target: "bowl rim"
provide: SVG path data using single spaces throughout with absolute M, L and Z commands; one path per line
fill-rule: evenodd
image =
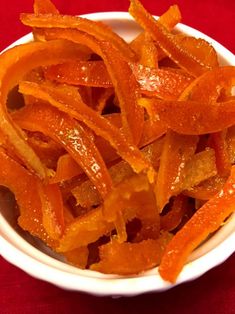
M 126 277 L 122 277 L 114 275 L 106 275 L 88 270 L 81 270 L 54 259 L 34 247 L 21 237 L 16 232 L 8 223 L 0 212 L 0 254 L 8 261 L 34 277 L 51 283 L 58 286 L 66 289 L 84 292 L 99 296 L 132 296 L 149 292 L 158 292 L 167 290 L 184 282 L 195 279 L 214 267 L 225 261 L 235 250 L 234 244 L 235 240 L 235 230 L 228 231 L 228 236 L 220 241 L 218 245 L 203 255 L 185 265 L 175 284 L 173 284 L 163 281 L 158 273 L 156 268 L 143 274 L 145 275 Z M 183 24 L 179 23 L 176 28 L 178 30 L 206 40 L 212 44 L 228 63 L 235 66 L 235 56 L 223 46 L 208 36 L 193 28 Z M 105 22 L 112 20 L 131 22 L 134 19 L 126 12 L 101 12 L 82 15 L 82 17 L 88 18 L 94 20 L 101 20 Z M 32 40 L 32 33 L 22 37 L 6 48 L 4 51 L 12 47 Z M 230 220 L 235 220 L 235 214 L 233 214 Z M 211 240 L 213 243 L 213 236 Z
M 84 292 L 98 296 L 134 296 L 149 292 L 162 292 L 174 287 L 182 283 L 196 279 L 212 268 L 224 262 L 234 251 L 233 245 L 235 241 L 235 231 L 229 237 L 224 240 L 221 244 L 206 254 L 192 262 L 185 265 L 175 284 L 173 284 L 163 281 L 157 273 L 157 268 L 150 271 L 155 273 L 142 277 L 128 277 L 110 276 L 104 275 L 102 278 L 86 276 L 90 273 L 97 273 L 87 270 L 80 270 L 72 266 L 77 273 L 71 273 L 54 267 L 55 265 L 64 264 L 45 254 L 33 247 L 26 241 L 20 237 L 17 247 L 11 240 L 0 235 L 0 240 L 1 254 L 7 261 L 26 272 L 33 277 L 39 279 L 46 281 L 64 289 Z M 25 249 L 30 249 L 30 252 L 36 251 L 36 256 L 19 248 L 22 244 Z M 11 230 L 18 238 L 20 236 L 13 230 Z M 44 263 L 40 259 L 43 255 Z M 221 255 L 221 251 L 226 252 Z

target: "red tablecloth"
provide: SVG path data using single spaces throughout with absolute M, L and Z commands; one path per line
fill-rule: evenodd
M 165 293 L 146 295 L 128 299 L 124 298 L 115 300 L 108 298 L 100 298 L 62 290 L 44 282 L 32 278 L 0 258 L 0 313 L 7 313 L 88 313 L 138 313 L 188 313 L 203 313 L 228 314 L 235 313 L 235 254 L 230 259 L 220 266 L 212 270 L 196 281 L 181 285 Z M 209 35 L 221 43 L 235 53 L 234 29 L 235 15 L 235 0 L 178 0 L 183 16 L 183 22 Z M 0 0 L 0 7 L 1 35 L 0 50 L 30 30 L 23 26 L 19 21 L 19 12 L 32 12 L 32 0 L 18 0 L 4 1 Z M 68 0 L 54 0 L 60 10 L 65 13 L 81 14 L 100 11 L 127 11 L 129 0 L 112 1 L 108 0 L 83 0 L 78 1 Z M 156 1 L 150 0 L 142 0 L 145 5 L 153 14 L 160 15 L 173 2 L 169 0 Z

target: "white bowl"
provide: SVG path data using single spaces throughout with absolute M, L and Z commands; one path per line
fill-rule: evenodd
M 0 253 L 8 261 L 34 277 L 41 279 L 66 289 L 86 292 L 94 295 L 103 296 L 109 295 L 114 296 L 132 296 L 148 292 L 157 292 L 169 289 L 179 284 L 196 278 L 200 276 L 210 269 L 223 262 L 235 251 L 235 215 L 231 216 L 226 224 L 207 241 L 194 251 L 186 265 L 174 285 L 164 281 L 160 277 L 156 268 L 136 276 L 124 277 L 113 275 L 105 275 L 97 272 L 86 270 L 81 270 L 65 263 L 61 257 L 50 250 L 40 241 L 33 238 L 20 230 L 16 227 L 14 215 L 10 214 L 10 203 L 3 199 L 0 205 L 1 212 L 0 217 Z M 117 12 L 100 13 L 85 15 L 89 19 L 102 21 L 108 24 L 118 33 L 128 41 L 135 37 L 141 29 L 127 13 Z M 235 65 L 235 56 L 221 45 L 209 37 L 190 27 L 180 24 L 176 29 L 192 36 L 203 38 L 212 44 L 216 50 L 219 56 L 220 64 L 226 65 Z M 30 34 L 23 37 L 13 44 L 12 46 L 21 44 L 32 40 L 32 35 Z

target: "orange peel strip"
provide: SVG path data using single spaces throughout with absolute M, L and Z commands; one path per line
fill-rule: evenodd
M 72 117 L 84 123 L 98 135 L 105 138 L 117 151 L 120 156 L 129 163 L 136 172 L 140 172 L 147 169 L 152 172 L 150 164 L 145 160 L 137 147 L 129 142 L 119 129 L 112 125 L 109 121 L 87 106 L 77 97 L 77 99 L 68 94 L 64 93 L 64 86 L 62 89 L 49 86 L 48 84 L 41 85 L 34 83 L 25 82 L 20 84 L 20 91 L 25 94 L 31 95 L 42 100 L 47 101 L 52 105 L 63 111 L 67 112 Z M 74 108 L 79 108 L 79 110 L 75 110 Z
M 49 30 L 44 30 L 46 38 L 62 38 L 73 41 L 73 42 L 83 44 L 87 46 L 97 54 L 102 57 L 106 66 L 116 92 L 121 110 L 123 127 L 127 137 L 137 145 L 139 141 L 142 133 L 144 118 L 144 111 L 137 104 L 137 92 L 136 94 L 137 83 L 134 77 L 127 61 L 122 56 L 118 50 L 117 50 L 108 42 L 98 40 L 94 37 L 76 30 L 53 29 Z
M 98 40 L 110 42 L 122 55 L 126 60 L 135 60 L 135 54 L 126 42 L 119 36 L 115 33 L 113 31 L 110 27 L 106 25 L 101 22 L 89 20 L 88 19 L 76 16 L 63 15 L 41 14 L 37 15 L 33 14 L 28 14 L 22 13 L 20 17 L 23 24 L 33 27 L 42 28 L 51 28 L 72 29 L 76 29 L 91 35 L 98 39 Z
M 45 72 L 45 78 L 49 80 L 56 81 L 60 83 L 64 83 L 74 85 L 82 85 L 87 86 L 109 88 L 113 86 L 113 85 L 105 65 L 103 61 L 83 61 L 71 62 L 73 61 L 62 64 L 55 65 L 49 67 L 45 69 L 44 74 Z
M 154 127 L 152 127 L 150 121 L 146 119 L 144 126 L 144 130 L 142 138 L 139 147 L 145 146 L 145 148 L 141 150 L 143 154 L 151 163 L 155 170 L 158 168 L 159 158 L 162 146 L 162 139 L 158 139 L 166 132 L 166 128 L 160 124 L 154 124 Z M 74 160 L 68 153 L 59 157 L 57 164 L 56 172 L 54 177 L 49 178 L 49 183 L 57 183 L 65 181 L 70 179 L 83 173 L 82 169 Z M 95 138 L 95 143 L 103 158 L 106 163 L 109 163 L 119 159 L 119 157 L 114 149 L 110 145 L 107 141 L 100 137 Z M 119 114 L 112 114 L 105 117 L 117 127 L 121 127 L 121 119 Z M 39 155 L 41 160 L 41 156 L 45 157 L 44 150 L 41 152 L 36 146 L 36 151 Z M 122 166 L 124 167 L 125 161 Z M 32 143 L 30 140 L 30 146 Z M 150 146 L 149 143 L 153 143 Z M 122 174 L 122 169 L 120 169 L 120 170 Z M 35 146 L 32 147 L 35 148 Z
M 235 117 L 235 101 L 219 102 L 221 103 L 212 102 L 208 103 L 188 100 L 189 101 L 162 101 L 155 99 L 149 99 L 143 98 L 139 100 L 139 104 L 147 109 L 152 119 L 158 123 L 159 120 L 170 129 L 178 133 L 188 135 L 199 135 L 217 132 L 234 125 Z
M 138 85 L 133 74 L 131 69 L 128 63 L 120 57 L 122 56 L 114 49 L 110 43 L 106 42 L 102 42 L 100 46 L 102 51 L 102 55 L 108 71 L 114 86 L 115 91 L 119 101 L 119 105 L 121 109 L 121 113 L 123 130 L 127 137 L 137 145 L 138 145 L 142 134 L 144 121 L 144 110 L 138 106 L 137 101 L 138 95 L 137 91 L 138 89 Z
M 178 98 L 193 80 L 192 76 L 188 75 L 180 70 L 168 68 L 164 69 L 155 69 L 147 67 L 137 63 L 129 63 L 134 76 L 140 86 L 140 92 L 149 96 L 156 96 L 159 98 L 169 100 L 174 100 Z M 108 88 L 113 86 L 112 82 L 106 68 L 105 64 L 101 61 L 73 61 L 66 63 L 52 66 L 45 68 L 45 75 L 46 79 L 58 82 L 75 85 L 79 85 Z
M 187 211 L 187 203 L 188 199 L 186 196 L 182 195 L 178 195 L 174 200 L 171 208 L 169 212 L 163 216 L 160 217 L 160 220 L 161 230 L 170 231 L 174 230 L 177 226 L 178 227 L 181 222 L 184 215 Z
M 10 189 L 14 193 L 20 212 L 20 217 L 18 218 L 18 222 L 22 229 L 29 231 L 33 235 L 41 239 L 50 246 L 53 247 L 56 245 L 56 241 L 49 237 L 43 225 L 42 218 L 42 214 L 41 201 L 38 192 L 38 185 L 41 183 L 37 177 L 33 175 L 29 172 L 22 166 L 7 155 L 3 149 L 0 149 L 0 162 L 2 166 L 0 168 L 0 184 Z
M 158 173 L 157 180 L 155 187 L 157 206 L 160 213 L 168 202 L 171 196 L 175 195 L 178 192 L 179 188 L 182 184 L 184 177 L 184 169 L 187 161 L 191 159 L 195 152 L 198 140 L 198 136 L 186 136 L 175 133 L 171 131 L 168 131 L 164 140 L 164 143 L 160 161 L 160 165 Z
M 109 222 L 114 222 L 117 233 L 117 241 L 121 243 L 127 240 L 126 227 L 125 225 L 126 219 L 124 218 L 127 214 L 133 218 L 139 218 L 142 223 L 142 228 L 148 231 L 152 228 L 153 229 L 152 236 L 156 239 L 159 235 L 159 216 L 156 204 L 154 193 L 149 184 L 147 177 L 143 175 L 135 175 L 131 177 L 124 180 L 117 185 L 107 197 L 104 201 L 103 208 L 103 214 L 105 219 Z
M 181 48 L 180 42 L 175 35 L 171 34 L 161 23 L 154 19 L 152 15 L 145 10 L 141 3 L 137 0 L 131 0 L 129 12 L 136 20 L 151 36 L 165 53 L 177 64 L 185 70 L 190 74 L 196 77 L 211 69 L 211 66 L 207 64 L 203 64 L 200 59 L 199 59 L 186 50 Z
M 66 258 L 68 262 L 75 266 L 80 268 L 81 269 L 85 269 L 87 264 L 89 254 L 89 250 L 87 246 L 82 246 L 84 247 L 80 247 L 71 251 L 66 252 L 63 254 Z
M 215 153 L 213 149 L 206 148 L 206 150 L 200 152 L 195 154 L 196 155 L 192 156 L 191 160 L 186 163 L 184 170 L 184 179 L 180 188 L 179 192 L 183 190 L 190 190 L 202 182 L 209 179 L 213 177 L 218 174 L 217 173 L 216 162 Z
M 231 168 L 231 164 L 230 159 L 227 142 L 226 139 L 227 130 L 225 128 L 225 130 L 215 133 L 211 134 L 209 139 L 210 147 L 211 147 L 215 150 L 216 164 L 218 170 L 218 174 L 222 176 L 226 177 L 229 175 Z
M 95 187 L 90 180 L 88 180 L 80 184 L 73 189 L 71 191 L 73 195 L 76 199 L 77 205 L 81 205 L 82 207 L 91 208 L 92 206 L 96 206 L 100 204 L 102 200 L 101 200 L 99 195 Z M 113 182 L 114 186 L 121 182 L 122 180 L 127 178 L 133 175 L 134 173 L 132 169 L 129 165 L 129 164 L 124 161 L 120 161 L 120 162 L 112 166 L 108 169 Z
M 192 76 L 186 74 L 176 69 L 166 68 L 168 69 L 154 69 L 136 64 L 132 63 L 131 66 L 134 75 L 137 81 L 140 85 L 141 93 L 145 94 L 149 96 L 155 96 L 161 99 L 170 100 L 176 100 L 184 91 L 190 84 L 193 80 Z
M 166 29 L 170 31 L 180 22 L 182 18 L 181 13 L 178 6 L 176 5 L 171 5 L 168 10 L 161 15 L 158 20 L 158 22 L 162 24 Z M 131 48 L 136 52 L 137 56 L 138 56 L 142 46 L 142 42 L 144 41 L 145 36 L 145 32 L 143 32 L 138 35 L 130 44 Z M 159 47 L 155 47 L 157 48 L 157 54 L 158 60 L 160 60 L 165 57 L 166 57 L 166 54 Z
M 1 83 L 0 92 L 0 129 L 10 145 L 11 145 L 18 157 L 23 160 L 28 167 L 36 172 L 40 177 L 45 178 L 47 174 L 45 168 L 42 164 L 37 156 L 32 149 L 27 143 L 22 133 L 15 125 L 12 121 L 7 112 L 6 107 L 7 96 L 10 90 L 17 85 L 24 75 L 31 70 L 39 66 L 45 66 L 62 62 L 81 56 L 81 51 L 75 44 L 63 41 L 64 40 L 58 40 L 45 43 L 37 43 L 39 42 L 30 43 L 15 47 L 3 53 L 0 59 L 0 79 Z
M 148 67 L 157 69 L 158 67 L 158 52 L 157 48 L 149 34 L 145 32 L 143 38 L 140 38 L 140 42 L 138 45 L 138 59 L 139 63 L 143 65 Z M 133 46 L 133 42 L 131 46 L 132 48 Z
M 57 166 L 55 175 L 51 178 L 49 180 L 50 183 L 60 183 L 64 181 L 68 180 L 83 173 L 83 171 L 82 169 L 74 159 L 68 154 L 65 154 L 60 157 L 59 158 L 57 162 Z
M 188 100 L 205 102 L 210 102 L 217 101 L 220 94 L 224 88 L 226 92 L 230 92 L 233 86 L 235 86 L 235 66 L 223 66 L 221 67 L 215 68 L 205 73 L 199 77 L 194 80 L 185 90 L 180 97 L 179 100 Z
M 53 3 L 49 0 L 34 0 L 34 13 L 37 14 L 59 14 L 59 12 L 58 10 Z
M 94 242 L 104 235 L 108 235 L 114 228 L 114 225 L 105 221 L 103 217 L 102 208 L 103 207 L 99 207 L 91 210 L 82 216 L 74 219 L 66 228 L 63 236 L 60 240 L 60 242 L 56 250 L 59 252 L 65 252 L 70 251 L 89 244 Z
M 87 180 L 87 181 L 83 182 L 72 189 L 72 193 L 76 199 L 78 205 L 89 208 L 93 206 L 96 206 L 100 204 L 101 200 L 97 191 L 91 181 Z M 121 161 L 108 168 L 114 186 L 115 186 L 125 179 L 135 174 L 132 169 L 127 162 Z M 156 171 L 157 171 L 159 165 L 159 161 L 163 144 L 163 140 L 159 139 L 153 143 L 143 148 L 141 151 L 144 156 L 153 166 Z
M 103 198 L 110 192 L 112 186 L 112 182 L 105 164 L 93 141 L 89 137 L 82 126 L 78 122 L 71 118 L 66 114 L 51 106 L 43 103 L 35 103 L 37 104 L 27 106 L 15 113 L 13 117 L 14 121 L 22 128 L 32 131 L 39 131 L 48 136 L 65 148 L 68 152 L 81 167 L 95 185 Z
M 228 216 L 234 212 L 235 192 L 235 168 L 232 167 L 231 175 L 220 192 L 199 209 L 197 211 L 193 216 L 173 238 L 167 246 L 161 261 L 159 268 L 159 272 L 163 279 L 173 283 L 175 282 L 189 255 L 202 241 L 206 239 L 209 234 L 217 230 Z
M 100 246 L 99 251 L 101 260 L 99 263 L 91 265 L 92 270 L 100 271 L 104 273 L 113 273 L 121 275 L 125 275 L 138 274 L 138 273 L 152 268 L 159 264 L 164 248 L 167 242 L 165 238 L 161 239 L 157 240 L 153 240 L 151 239 L 142 241 L 138 243 L 120 243 L 115 240 L 113 240 L 107 244 Z
M 26 130 L 28 144 L 31 146 L 40 159 L 41 161 L 47 168 L 54 169 L 56 168 L 58 158 L 62 155 L 63 155 L 65 151 L 64 150 L 60 145 L 56 143 L 51 139 L 37 132 L 27 132 Z
M 38 184 L 38 192 L 41 200 L 42 208 L 42 219 L 43 225 L 48 235 L 53 239 L 57 240 L 60 238 L 64 231 L 65 226 L 64 217 L 63 202 L 61 193 L 58 184 L 50 184 L 46 185 Z
M 90 243 L 94 242 L 104 235 L 108 235 L 111 231 L 115 229 L 116 218 L 116 214 L 120 213 L 119 208 L 116 212 L 116 208 L 110 213 L 111 217 L 106 217 L 111 221 L 109 222 L 105 219 L 103 213 L 105 207 L 101 206 L 91 210 L 89 212 L 82 216 L 75 219 L 72 223 L 68 225 L 57 249 L 57 251 L 61 252 L 65 252 Z M 137 194 L 133 194 L 132 198 L 128 200 L 124 200 L 123 207 L 121 213 L 123 219 L 124 227 L 125 229 L 125 223 L 140 215 L 144 218 L 144 207 L 138 202 L 134 196 L 138 194 L 138 190 L 140 190 L 139 194 L 146 192 L 141 190 L 149 187 L 147 179 L 142 176 L 141 182 L 137 185 L 133 186 L 133 190 L 126 193 L 132 193 L 136 190 Z M 122 193 L 122 189 L 118 189 L 113 193 Z M 135 177 L 132 182 L 139 181 L 139 177 Z M 141 196 L 139 201 L 142 199 L 143 203 L 146 196 L 145 197 Z M 124 205 L 128 205 L 131 204 L 131 207 Z
M 226 179 L 217 175 L 204 181 L 198 185 L 189 189 L 190 190 L 185 190 L 183 193 L 188 196 L 199 200 L 204 200 L 206 201 L 212 198 L 222 189 L 224 184 L 225 184 Z
M 180 10 L 178 6 L 179 5 L 171 5 L 168 10 L 161 15 L 158 20 L 158 22 L 165 26 L 170 32 L 179 22 L 181 22 L 182 17 Z

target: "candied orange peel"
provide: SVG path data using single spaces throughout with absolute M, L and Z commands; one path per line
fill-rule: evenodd
M 177 5 L 172 6 L 158 19 L 154 18 L 138 0 L 131 0 L 129 12 L 144 30 L 129 43 L 103 23 L 76 16 L 62 15 L 50 0 L 34 0 L 34 13 L 21 13 L 21 22 L 33 28 L 34 41 L 9 49 L 0 55 L 0 184 L 7 187 L 14 193 L 19 210 L 18 225 L 65 257 L 67 262 L 80 268 L 121 275 L 134 275 L 159 265 L 159 273 L 163 279 L 174 283 L 192 251 L 218 229 L 235 210 L 235 100 L 232 89 L 235 85 L 235 66 L 219 66 L 216 50 L 203 39 L 195 38 L 173 31 L 175 26 L 181 21 L 181 12 Z M 23 96 L 19 105 L 19 92 Z M 18 88 L 18 94 L 8 97 L 15 92 Z

